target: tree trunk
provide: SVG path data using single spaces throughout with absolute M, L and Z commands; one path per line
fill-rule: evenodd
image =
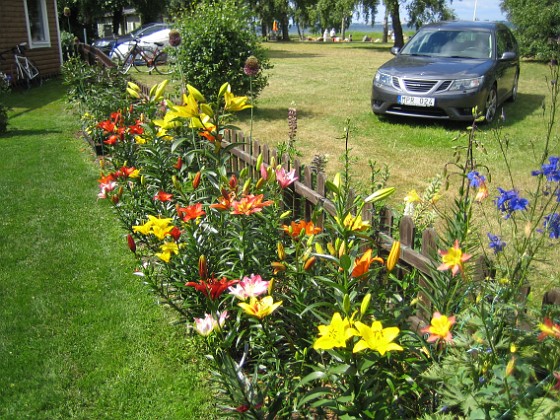
M 289 23 L 287 15 L 284 15 L 281 20 L 282 40 L 284 41 L 288 41 L 290 40 L 289 35 Z
M 345 36 L 346 27 L 345 24 L 345 19 L 343 16 L 342 20 L 341 29 L 341 40 L 343 40 L 344 42 Z
M 115 36 L 119 36 L 119 28 L 121 27 L 123 18 L 123 12 L 122 7 L 113 11 L 112 24 L 112 31 Z M 127 31 L 123 31 L 123 35 L 125 32 Z
M 401 48 L 404 44 L 403 29 L 400 20 L 399 5 L 398 0 L 393 0 L 391 3 L 391 9 L 390 11 L 394 36 L 394 47 Z
M 388 41 L 388 21 L 389 11 L 386 7 L 385 11 L 383 23 L 383 30 L 382 41 L 383 43 L 387 43 Z

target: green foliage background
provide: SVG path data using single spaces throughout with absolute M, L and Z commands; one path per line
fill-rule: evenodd
M 251 84 L 253 97 L 257 96 L 267 84 L 267 76 L 261 71 L 251 79 L 243 73 L 244 61 L 252 55 L 258 58 L 263 70 L 271 67 L 265 53 L 252 26 L 249 10 L 240 2 L 233 0 L 214 2 L 210 0 L 205 0 L 193 11 L 177 19 L 177 25 L 182 37 L 182 42 L 178 49 L 178 61 L 181 67 L 182 76 L 187 83 L 200 89 L 202 93 L 209 96 L 218 92 L 223 81 L 228 81 L 231 85 L 233 91 L 240 95 L 248 95 L 251 91 Z

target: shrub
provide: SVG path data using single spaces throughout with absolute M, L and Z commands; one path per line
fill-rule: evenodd
M 258 38 L 251 25 L 248 9 L 233 0 L 214 2 L 210 0 L 204 0 L 192 12 L 188 12 L 179 20 L 178 25 L 182 38 L 182 42 L 178 49 L 178 60 L 181 67 L 182 77 L 190 84 L 196 86 L 212 100 L 224 80 L 229 80 L 233 90 L 240 94 L 248 94 L 252 91 L 252 96 L 256 97 L 261 90 L 267 85 L 267 78 L 261 70 L 271 67 L 263 49 L 259 43 Z M 244 75 L 243 69 L 246 61 L 251 55 L 259 59 L 261 71 L 253 76 Z

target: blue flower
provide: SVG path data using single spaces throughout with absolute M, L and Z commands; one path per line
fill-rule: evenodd
M 511 190 L 507 191 L 500 188 L 498 188 L 500 195 L 496 198 L 495 203 L 499 211 L 504 212 L 504 218 L 508 219 L 514 211 L 518 211 L 526 209 L 529 203 L 527 199 L 519 197 L 519 193 L 515 190 Z
M 491 233 L 487 233 L 490 242 L 489 247 L 493 249 L 495 254 L 499 253 L 500 252 L 505 248 L 506 244 L 505 242 L 501 240 L 498 236 Z
M 555 239 L 560 238 L 560 214 L 554 213 L 544 217 L 544 225 L 545 231 L 549 231 L 549 237 Z
M 560 182 L 560 157 L 556 156 L 549 156 L 549 164 L 543 164 L 540 171 L 532 171 L 532 176 L 544 175 L 549 182 Z
M 467 178 L 469 179 L 470 183 L 470 187 L 475 188 L 479 188 L 483 185 L 485 184 L 486 178 L 478 172 L 476 171 L 472 171 L 467 174 Z

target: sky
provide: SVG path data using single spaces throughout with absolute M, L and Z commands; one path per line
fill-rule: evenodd
M 476 19 L 481 21 L 488 20 L 492 21 L 495 20 L 506 20 L 506 16 L 500 11 L 500 0 L 454 0 L 450 6 L 455 12 L 460 20 L 472 20 L 475 12 L 475 3 L 476 5 Z M 381 21 L 384 14 L 384 7 L 380 4 L 375 20 L 377 21 Z

